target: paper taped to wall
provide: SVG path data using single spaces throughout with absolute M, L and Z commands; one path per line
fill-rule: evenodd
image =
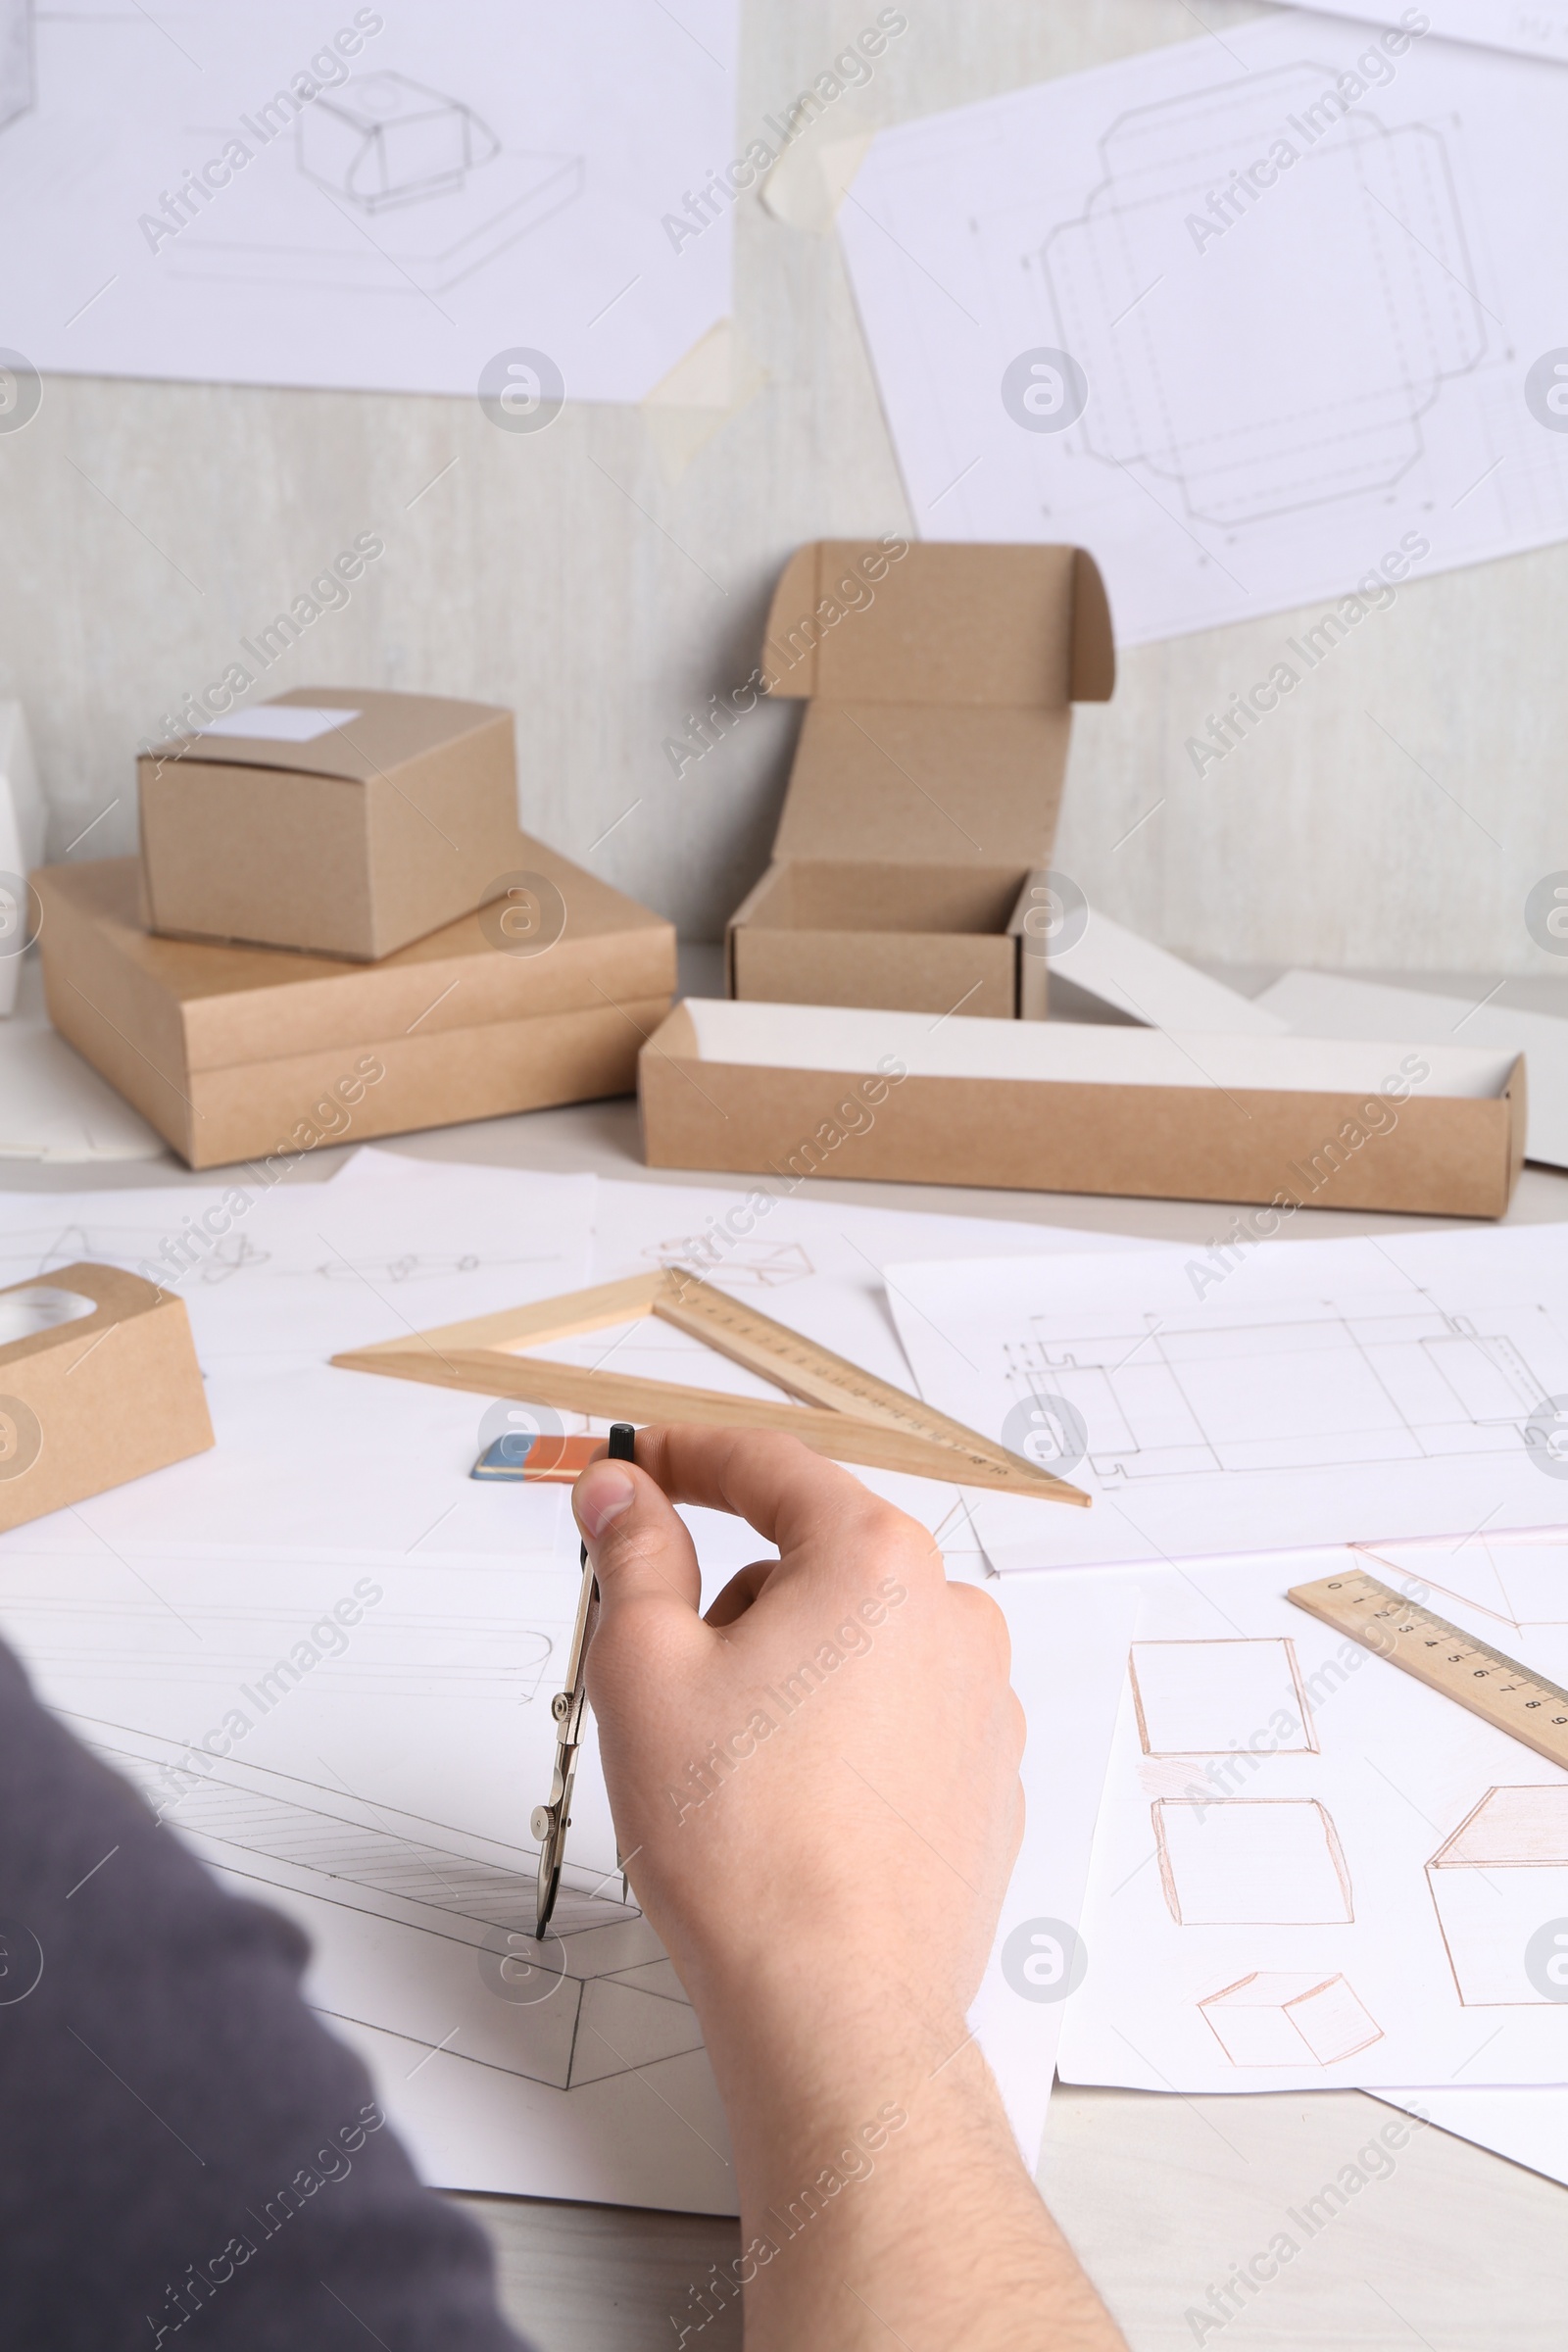
M 264 12 L 187 0 L 177 38 L 140 7 L 114 0 L 90 20 L 51 13 L 35 17 L 29 75 L 7 116 L 0 78 L 0 206 L 18 232 L 5 330 L 32 369 L 225 382 L 476 395 L 493 424 L 522 434 L 550 425 L 564 400 L 641 400 L 728 312 L 734 195 L 773 160 L 770 141 L 718 176 L 735 152 L 736 0 L 687 0 L 679 15 L 623 4 L 575 15 L 530 1 L 456 0 L 439 12 L 341 7 L 335 30 L 307 0 L 277 0 Z
M 1427 18 L 1434 32 L 1446 39 L 1491 46 L 1528 56 L 1568 60 L 1568 0 L 1428 0 L 1421 9 L 1410 8 L 1403 0 L 1313 0 L 1318 11 L 1392 27 L 1409 24 L 1417 16 Z
M 880 133 L 838 219 L 908 496 L 923 535 L 949 539 L 1071 540 L 1092 552 L 1105 576 L 1120 643 L 1139 643 L 1324 600 L 1330 643 L 1361 624 L 1409 577 L 1557 540 L 1568 533 L 1568 346 L 1552 290 L 1568 272 L 1568 148 L 1561 139 L 1562 81 L 1549 67 L 1491 50 L 1294 10 Z M 1279 669 L 1305 674 L 1282 645 Z

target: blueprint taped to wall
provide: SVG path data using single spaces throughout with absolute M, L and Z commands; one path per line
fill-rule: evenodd
M 710 185 L 735 156 L 736 0 L 686 0 L 678 13 L 617 1 L 586 11 L 552 10 L 537 0 L 452 0 L 443 8 L 275 0 L 264 11 L 187 0 L 156 12 L 116 0 L 84 17 L 6 0 L 0 6 L 0 206 L 11 231 L 3 357 L 27 398 L 31 370 L 477 395 L 495 424 L 524 434 L 550 424 L 564 399 L 639 401 L 728 314 L 734 179 Z
M 1413 577 L 1568 537 L 1568 334 L 1557 294 L 1568 269 L 1568 157 L 1559 68 L 1425 34 L 1295 10 L 881 133 L 838 214 L 849 265 L 911 506 L 923 535 L 941 539 L 1071 541 L 1089 548 L 1105 574 L 1119 640 L 1133 644 L 1323 601 L 1342 635 Z

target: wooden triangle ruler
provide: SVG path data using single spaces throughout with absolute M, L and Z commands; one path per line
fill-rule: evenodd
M 336 1355 L 333 1364 L 612 1420 L 681 1421 L 791 1432 L 818 1452 L 840 1461 L 1083 1506 L 1091 1495 L 736 1299 L 687 1270 L 672 1267 Z M 652 1315 L 696 1338 L 801 1400 L 794 1404 L 692 1388 L 601 1366 L 577 1367 L 521 1351 Z

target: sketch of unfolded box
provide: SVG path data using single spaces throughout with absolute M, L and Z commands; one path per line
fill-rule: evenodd
M 390 71 L 352 78 L 333 91 L 323 91 L 299 119 L 298 155 L 302 172 L 372 214 L 461 186 L 468 172 L 496 157 L 501 141 L 466 104 Z
M 198 1769 L 189 1750 L 161 1737 L 84 1721 L 79 1727 L 106 1762 L 128 1778 L 211 1868 L 296 1916 L 315 1947 L 307 1997 L 323 2014 L 356 2020 L 465 2060 L 567 2091 L 701 2049 L 698 2022 L 657 1936 L 636 1906 L 600 1894 L 601 1873 L 585 1887 L 564 1884 L 544 1945 L 532 1937 L 537 1855 L 277 1771 L 204 1754 Z
M 1387 125 L 1371 108 L 1350 108 L 1337 91 L 1333 67 L 1307 60 L 1235 76 L 1116 117 L 1100 140 L 1102 175 L 1079 218 L 1054 226 L 1041 253 L 1059 343 L 1074 355 L 1096 390 L 1082 428 L 1089 452 L 1105 464 L 1144 466 L 1193 518 L 1230 527 L 1309 512 L 1337 499 L 1394 488 L 1427 454 L 1424 420 L 1446 381 L 1477 368 L 1487 349 L 1487 313 L 1476 290 L 1453 171 L 1451 128 L 1430 122 Z M 1272 150 L 1298 160 L 1265 198 L 1274 267 L 1260 270 L 1238 205 L 1218 226 L 1213 196 Z M 1184 333 L 1176 335 L 1139 299 L 1168 274 L 1182 289 Z M 1224 413 L 1216 413 L 1199 354 L 1227 351 Z M 1339 358 L 1346 332 L 1353 333 L 1357 368 L 1349 380 Z M 1338 257 L 1331 271 L 1316 266 L 1326 250 Z
M 1339 2063 L 1382 2038 L 1382 2031 L 1343 1976 L 1308 1972 L 1254 1972 L 1197 2004 L 1231 2062 L 1240 2067 L 1298 2067 L 1306 2055 L 1324 2067 Z
M 0 0 L 0 129 L 31 109 L 34 100 L 32 20 L 32 0 Z
M 1552 1997 L 1531 1979 L 1526 1956 L 1533 1937 L 1548 1923 L 1568 1917 L 1568 1785 L 1492 1787 L 1426 1865 L 1427 1879 L 1461 2003 L 1474 2006 L 1543 2004 Z
M 1324 1925 L 1351 1923 L 1353 1916 L 1350 1879 L 1332 1817 L 1318 1800 L 1275 1799 L 1198 1801 L 1159 1799 L 1152 1809 L 1165 1902 L 1179 1925 Z
M 1130 1650 L 1130 1670 L 1141 1746 L 1150 1755 L 1226 1753 L 1237 1749 L 1267 1753 L 1316 1752 L 1317 1745 L 1291 1638 L 1239 1639 L 1133 1642 Z

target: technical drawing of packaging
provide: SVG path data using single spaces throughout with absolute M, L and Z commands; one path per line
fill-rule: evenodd
M 1568 1785 L 1492 1787 L 1426 1865 L 1427 1877 L 1460 2001 L 1468 2006 L 1542 2004 L 1552 1998 L 1530 1974 L 1527 1956 L 1532 1939 L 1546 1923 L 1568 1917 Z
M 1303 2046 L 1320 2065 L 1335 2065 L 1382 2038 L 1382 2031 L 1343 1976 L 1306 1972 L 1255 1972 L 1198 2003 L 1230 2062 L 1241 2067 L 1299 2067 Z
M 1472 289 L 1465 238 L 1444 134 L 1425 124 L 1386 127 L 1374 110 L 1348 112 L 1326 68 L 1304 63 L 1252 74 L 1207 93 L 1130 110 L 1102 140 L 1104 176 L 1079 219 L 1054 230 L 1042 256 L 1061 338 L 1097 388 L 1084 429 L 1095 455 L 1120 465 L 1143 463 L 1176 491 L 1189 516 L 1224 525 L 1251 522 L 1334 498 L 1394 488 L 1422 454 L 1421 419 L 1445 380 L 1475 368 L 1486 350 L 1485 313 Z M 1241 200 L 1212 205 L 1270 147 L 1294 150 L 1298 169 L 1274 172 L 1278 185 L 1249 200 L 1267 205 L 1281 260 L 1266 329 L 1260 317 L 1220 420 L 1189 352 L 1174 351 L 1134 299 L 1184 255 L 1210 318 L 1239 303 L 1250 261 Z M 1345 381 L 1334 325 L 1351 307 L 1362 321 L 1359 379 Z M 1308 265 L 1330 222 L 1346 222 L 1345 269 L 1324 280 Z M 1200 319 L 1190 340 L 1200 351 L 1208 342 Z
M 0 129 L 32 108 L 34 100 L 32 34 L 32 0 L 0 0 Z
M 1152 1808 L 1163 1890 L 1173 1918 L 1182 1926 L 1243 1925 L 1275 1926 L 1348 1924 L 1353 1921 L 1350 1880 L 1333 1820 L 1320 1801 L 1290 1799 L 1227 1800 L 1212 1803 L 1160 1798 Z
M 321 93 L 301 118 L 298 134 L 300 167 L 309 175 L 372 214 L 461 186 L 467 172 L 498 155 L 501 141 L 466 104 L 390 71 L 352 78 L 336 90 Z
M 132 1780 L 209 1865 L 262 1885 L 284 1910 L 301 1898 L 316 1950 L 313 1999 L 326 2013 L 363 2017 L 369 1987 L 380 2026 L 434 2048 L 460 2020 L 465 2059 L 566 2091 L 701 2048 L 698 2022 L 658 1938 L 635 1906 L 578 1887 L 564 1887 L 544 1945 L 531 1936 L 536 1856 L 314 1783 L 225 1757 L 201 1776 L 179 1762 L 184 1753 L 173 1740 L 94 1723 L 85 1727 L 98 1753 Z

